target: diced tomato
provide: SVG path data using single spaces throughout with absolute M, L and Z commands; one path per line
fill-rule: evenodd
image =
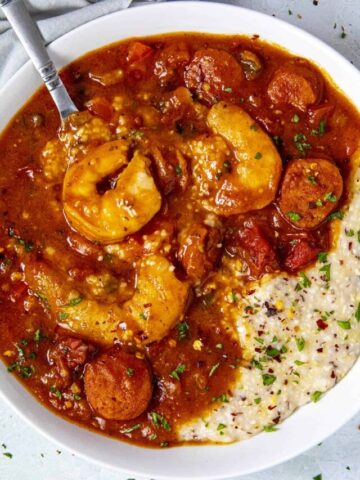
M 320 330 L 324 330 L 328 328 L 328 324 L 324 321 L 321 319 L 317 320 L 317 325 Z
M 49 350 L 48 357 L 50 365 L 54 365 L 57 373 L 64 386 L 69 384 L 71 380 L 71 370 L 72 370 L 85 364 L 94 354 L 96 350 L 94 346 L 76 337 L 66 337 L 59 340 L 54 347 Z
M 111 103 L 104 97 L 94 97 L 94 98 L 87 102 L 86 105 L 87 109 L 94 115 L 99 117 L 106 121 L 110 121 L 112 117 L 113 113 L 113 109 Z
M 262 272 L 265 266 L 270 264 L 274 261 L 276 257 L 275 252 L 270 243 L 265 236 L 263 232 L 259 226 L 252 223 L 245 227 L 240 233 L 240 241 L 245 249 L 247 250 L 251 257 L 257 268 Z
M 153 49 L 149 46 L 143 43 L 139 42 L 135 42 L 130 45 L 128 52 L 127 60 L 129 64 L 133 64 L 143 60 L 144 59 L 149 56 L 153 53 Z
M 293 271 L 299 270 L 299 269 L 304 267 L 314 260 L 315 260 L 320 250 L 318 247 L 313 246 L 306 240 L 301 239 L 297 242 L 291 249 L 284 262 L 284 265 L 288 270 Z
M 211 228 L 198 224 L 194 224 L 180 232 L 179 239 L 179 246 L 178 257 L 188 277 L 196 281 L 203 279 L 215 265 L 220 253 L 219 245 L 221 245 L 222 237 L 221 232 L 216 228 Z

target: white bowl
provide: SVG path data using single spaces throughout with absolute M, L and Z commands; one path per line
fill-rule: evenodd
M 284 422 L 276 433 L 263 433 L 241 443 L 236 443 L 226 446 L 194 446 L 157 450 L 141 448 L 111 439 L 83 429 L 61 419 L 39 404 L 4 367 L 0 364 L 0 390 L 2 395 L 17 411 L 20 415 L 51 440 L 89 460 L 131 475 L 151 476 L 160 479 L 220 479 L 253 472 L 273 466 L 299 454 L 323 440 L 350 419 L 360 408 L 360 364 L 359 360 L 346 377 L 318 403 L 306 405 Z M 311 59 L 326 71 L 340 88 L 360 110 L 360 98 L 359 94 L 360 74 L 350 63 L 324 43 L 301 30 L 272 17 L 230 5 L 199 2 L 173 2 L 134 8 L 100 18 L 72 31 L 51 44 L 48 50 L 59 68 L 82 54 L 123 38 L 169 32 L 184 31 L 235 34 L 260 34 L 261 38 L 283 46 L 295 54 Z M 40 85 L 40 80 L 29 62 L 16 74 L 0 92 L 0 131 L 4 128 L 13 115 Z

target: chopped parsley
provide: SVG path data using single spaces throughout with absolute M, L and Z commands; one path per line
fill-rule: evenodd
M 302 219 L 301 215 L 296 212 L 288 212 L 287 215 L 291 221 L 296 222 L 301 220 Z
M 184 364 L 180 364 L 168 375 L 173 378 L 177 380 L 181 380 L 180 379 L 179 375 L 183 373 L 184 373 L 185 369 L 186 369 L 186 365 Z
M 266 350 L 266 355 L 270 357 L 270 358 L 274 358 L 279 356 L 281 352 L 281 351 L 276 348 L 269 346 Z
M 296 291 L 299 291 L 303 289 L 303 288 L 307 288 L 311 287 L 311 281 L 304 272 L 299 272 L 299 280 L 295 288 Z
M 325 120 L 321 120 L 319 124 L 319 125 L 318 129 L 312 129 L 311 131 L 311 135 L 314 136 L 321 136 L 325 134 L 326 132 L 326 122 Z
M 298 351 L 303 351 L 303 350 L 305 346 L 305 339 L 302 337 L 298 337 L 294 340 L 296 340 L 296 343 Z
M 259 404 L 261 403 L 262 399 L 259 397 L 254 399 L 254 403 L 258 405 Z
M 307 178 L 309 182 L 313 185 L 317 185 L 316 177 L 312 175 L 309 175 Z
M 34 246 L 32 242 L 24 240 L 24 239 L 17 235 L 16 235 L 13 227 L 10 227 L 8 230 L 8 236 L 15 239 L 17 244 L 22 245 L 27 253 L 31 252 L 33 250 Z
M 262 158 L 262 156 L 263 156 L 261 152 L 257 152 L 255 155 L 255 159 L 258 160 Z
M 9 452 L 4 452 L 3 455 L 4 456 L 10 459 L 14 458 L 13 457 L 13 455 Z
M 306 362 L 303 362 L 299 360 L 295 360 L 294 363 L 298 366 L 300 366 L 304 364 Z
M 266 432 L 274 432 L 278 430 L 279 429 L 274 426 L 276 425 L 271 424 L 263 427 L 265 428 L 263 430 Z
M 271 374 L 263 374 L 262 377 L 263 381 L 263 385 L 267 386 L 269 385 L 271 385 L 275 382 L 276 378 L 277 377 Z
M 217 396 L 212 397 L 212 402 L 218 402 L 229 403 L 229 400 L 226 394 L 222 394 L 222 395 L 215 397 Z
M 327 262 L 327 258 L 328 254 L 327 252 L 320 252 L 318 255 L 318 261 L 322 263 L 326 263 Z
M 223 348 L 223 344 L 221 343 L 219 343 L 215 345 L 215 348 L 219 350 L 221 350 Z
M 355 317 L 358 323 L 359 321 L 360 323 L 360 301 L 359 303 L 357 309 L 355 313 Z
M 71 299 L 70 300 L 67 304 L 63 305 L 63 307 L 72 307 L 76 306 L 82 302 L 83 298 L 84 297 L 78 296 L 80 297 L 75 297 Z
M 307 139 L 305 135 L 302 133 L 298 133 L 297 135 L 296 133 L 293 139 L 296 147 L 302 155 L 305 155 L 307 150 L 311 148 L 311 144 L 307 143 Z
M 177 324 L 178 336 L 179 340 L 183 340 L 187 338 L 189 330 L 189 326 L 187 322 L 185 321 L 184 321 Z
M 351 325 L 350 321 L 337 321 L 337 323 L 341 328 L 345 330 L 349 330 L 351 329 Z
M 232 303 L 236 303 L 239 299 L 239 298 L 236 292 L 232 291 L 231 293 L 231 297 Z
M 328 201 L 332 203 L 336 203 L 338 199 L 337 199 L 336 195 L 333 194 L 333 192 L 327 192 L 324 196 L 324 201 Z
M 226 428 L 226 424 L 220 423 L 219 423 L 217 427 L 217 431 L 221 433 L 219 434 L 223 434 L 223 430 Z
M 134 431 L 139 429 L 140 427 L 141 429 L 141 424 L 136 424 L 126 429 L 119 431 L 124 434 L 132 433 Z
M 255 359 L 256 358 L 253 358 L 250 363 L 252 366 L 260 370 L 263 370 L 263 367 L 260 361 Z
M 22 378 L 29 378 L 31 377 L 33 372 L 33 368 L 30 366 L 25 366 L 20 369 L 20 374 Z
M 301 120 L 300 119 L 299 115 L 296 114 L 295 113 L 291 119 L 291 122 L 293 123 L 297 123 Z
M 320 267 L 320 272 L 324 272 L 325 279 L 328 283 L 329 282 L 331 278 L 331 274 L 330 272 L 331 268 L 331 264 L 325 264 L 321 269 Z
M 50 388 L 50 392 L 54 395 L 60 400 L 62 399 L 62 394 L 60 390 L 55 387 L 57 386 L 51 386 Z
M 328 222 L 336 219 L 342 220 L 344 217 L 344 212 L 340 211 L 336 211 L 332 213 L 327 217 Z
M 250 129 L 254 131 L 258 131 L 258 127 L 255 123 L 251 125 L 250 128 Z
M 322 474 L 319 474 L 314 477 L 313 476 L 313 480 L 322 480 Z
M 355 233 L 356 232 L 352 229 L 347 230 L 346 228 L 345 232 L 346 236 L 350 237 L 354 237 Z
M 166 430 L 169 431 L 171 430 L 171 427 L 169 423 L 166 418 L 157 412 L 155 411 L 153 411 L 149 413 L 149 415 L 151 420 L 156 427 L 160 427 L 160 426 Z
M 323 393 L 324 392 L 319 391 L 315 391 L 313 392 L 312 392 L 310 396 L 311 400 L 315 403 L 319 401 Z
M 7 370 L 7 371 L 11 373 L 12 372 L 19 369 L 19 365 L 20 366 L 19 362 L 16 361 L 8 365 Z
M 62 321 L 68 318 L 69 316 L 69 314 L 65 312 L 59 312 L 59 313 L 58 317 L 60 321 Z
M 130 367 L 129 366 L 126 370 L 126 374 L 130 377 L 132 377 L 134 374 L 134 369 Z
M 227 88 L 223 88 L 223 91 L 228 93 L 232 93 L 232 91 L 233 91 L 231 87 L 225 87 Z

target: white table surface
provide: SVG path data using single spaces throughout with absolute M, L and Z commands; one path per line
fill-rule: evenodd
M 0 480 L 127 480 L 129 476 L 125 476 L 94 465 L 58 448 L 26 424 L 0 399 Z M 273 14 L 314 34 L 336 49 L 360 69 L 360 0 L 304 0 L 233 0 L 232 3 L 264 12 L 271 15 Z M 311 480 L 318 474 L 322 473 L 322 480 L 360 480 L 360 413 L 340 430 L 320 445 L 294 459 L 274 468 L 260 473 L 242 477 L 242 480 Z M 9 451 L 12 455 L 11 459 L 2 454 Z M 342 27 L 346 33 L 345 38 L 341 38 Z

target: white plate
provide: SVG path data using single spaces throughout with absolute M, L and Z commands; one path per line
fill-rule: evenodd
M 360 408 L 360 363 L 359 360 L 349 374 L 318 403 L 304 406 L 282 424 L 278 432 L 260 434 L 247 441 L 226 446 L 196 446 L 157 450 L 140 448 L 93 433 L 63 420 L 39 404 L 0 364 L 0 390 L 5 399 L 31 424 L 50 439 L 93 462 L 133 475 L 151 476 L 160 479 L 220 479 L 253 472 L 273 466 L 299 454 L 323 440 L 350 419 Z M 50 45 L 49 50 L 57 66 L 63 66 L 84 53 L 123 38 L 169 32 L 184 31 L 235 34 L 260 34 L 263 39 L 282 45 L 295 54 L 311 59 L 328 72 L 337 84 L 360 110 L 360 74 L 350 63 L 324 43 L 301 30 L 272 17 L 230 5 L 199 2 L 173 2 L 134 8 L 100 18 L 72 31 Z M 40 84 L 39 78 L 30 64 L 25 64 L 0 92 L 0 131 L 4 128 L 9 120 Z

